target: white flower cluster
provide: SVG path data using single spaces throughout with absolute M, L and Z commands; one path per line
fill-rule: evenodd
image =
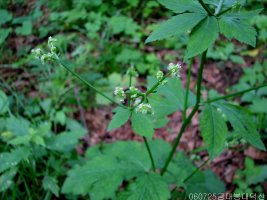
M 137 113 L 146 114 L 153 114 L 153 111 L 151 105 L 148 103 L 142 103 L 140 104 L 139 104 L 135 110 Z
M 171 72 L 171 76 L 174 77 L 180 77 L 180 69 L 182 68 L 180 64 L 179 63 L 175 64 L 174 63 L 170 63 L 168 66 L 168 70 Z
M 56 54 L 57 49 L 54 44 L 55 43 L 57 42 L 57 39 L 53 38 L 50 36 L 48 39 L 48 45 L 50 49 L 50 52 L 46 53 L 47 54 L 43 54 L 43 52 L 40 48 L 34 49 L 32 49 L 31 53 L 38 59 L 40 59 L 42 64 L 43 64 L 47 61 L 49 60 L 58 59 L 58 57 L 57 52 Z
M 139 91 L 136 87 L 132 86 L 129 88 L 130 95 L 131 93 L 131 98 L 136 98 Z
M 120 100 L 120 101 L 124 101 L 124 100 L 126 97 L 126 95 L 122 87 L 116 87 L 114 91 L 114 95 L 118 97 Z

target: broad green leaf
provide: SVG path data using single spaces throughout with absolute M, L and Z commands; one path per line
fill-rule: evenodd
M 181 81 L 178 79 L 174 78 L 170 78 L 166 80 L 169 81 L 164 86 L 160 86 L 157 91 L 157 94 L 154 94 L 148 97 L 149 101 L 149 102 L 152 106 L 155 114 L 154 116 L 157 118 L 161 118 L 173 113 L 178 110 L 184 110 L 185 91 L 182 87 Z M 188 107 L 192 107 L 195 103 L 195 95 L 190 91 L 189 90 Z M 148 81 L 148 89 L 152 86 L 155 81 L 155 79 L 149 76 Z
M 219 22 L 220 32 L 225 35 L 228 39 L 232 39 L 234 38 L 241 42 L 243 42 L 250 45 L 254 47 L 256 44 L 256 37 L 257 33 L 255 29 L 247 22 L 243 20 L 240 19 L 240 18 L 230 14 L 225 14 L 227 15 L 223 15 L 219 20 Z
M 255 99 L 252 101 L 252 105 L 249 106 L 251 111 L 255 113 L 267 113 L 267 98 L 263 98 L 261 99 Z
M 198 13 L 203 12 L 201 13 L 206 13 L 206 12 L 202 7 L 197 1 L 187 0 L 158 0 L 161 5 L 162 3 L 162 5 L 176 13 L 182 13 L 188 11 Z
M 9 106 L 9 102 L 8 98 L 4 92 L 0 90 L 0 115 L 3 114 L 5 114 L 8 110 Z
M 6 127 L 8 131 L 12 132 L 13 135 L 18 136 L 24 136 L 29 134 L 29 130 L 30 122 L 25 119 L 24 118 L 11 116 L 6 121 Z
M 236 133 L 240 134 L 241 136 L 251 144 L 256 147 L 262 150 L 266 150 L 265 146 L 262 141 L 260 136 L 257 130 L 254 122 L 250 115 L 245 111 L 236 106 L 226 103 L 214 103 L 215 106 L 221 109 L 221 110 L 225 115 L 230 122 L 232 126 Z
M 80 138 L 85 135 L 85 132 L 79 131 L 66 131 L 68 132 L 63 132 L 57 135 L 52 136 L 47 142 L 47 147 L 50 149 L 58 151 L 62 151 L 64 152 L 74 150 Z
M 195 56 L 200 54 L 206 50 L 214 43 L 218 36 L 219 29 L 217 20 L 216 18 L 212 16 L 213 17 L 208 16 L 195 27 L 191 34 L 187 48 L 186 52 L 185 59 L 188 59 Z
M 188 195 L 194 193 L 217 193 L 223 193 L 225 190 L 225 186 L 223 182 L 210 170 L 207 170 L 203 172 L 199 172 L 194 175 L 185 183 L 185 187 L 187 194 Z M 206 199 L 208 200 L 209 198 L 207 197 Z
M 154 126 L 152 121 L 149 115 L 147 115 L 139 113 L 133 112 L 132 117 L 132 127 L 134 132 L 139 135 L 144 136 L 148 138 L 152 138 L 152 137 L 154 133 Z
M 201 21 L 205 16 L 204 14 L 194 13 L 184 13 L 186 14 L 182 14 L 175 16 L 159 25 L 159 27 L 147 38 L 145 42 L 148 43 L 154 41 L 159 40 L 173 36 L 178 35 L 182 33 L 186 32 L 191 29 Z
M 131 178 L 136 176 L 141 173 L 146 173 L 143 169 L 139 167 L 135 169 L 131 162 L 125 162 L 118 160 L 118 158 L 110 156 L 103 155 L 99 156 L 88 162 L 82 167 L 77 167 L 71 170 L 63 186 L 62 191 L 64 193 L 80 194 L 83 195 L 90 194 L 90 199 L 95 200 L 109 199 L 115 196 L 115 192 L 125 178 Z
M 0 25 L 4 24 L 12 19 L 12 14 L 7 11 L 8 10 L 0 9 Z
M 30 150 L 28 148 L 24 147 L 21 147 L 16 149 L 9 152 L 5 152 L 0 154 L 0 164 L 1 162 L 0 169 L 0 173 L 17 165 L 19 162 L 28 158 L 30 154 Z
M 120 108 L 119 107 L 115 114 L 112 118 L 111 122 L 110 122 L 108 127 L 108 131 L 110 131 L 114 129 L 118 128 L 125 124 L 128 120 L 131 114 L 131 111 L 126 109 Z
M 162 177 L 158 174 L 152 173 L 154 174 L 145 174 L 137 178 L 135 182 L 130 184 L 126 191 L 121 192 L 118 196 L 118 200 L 135 200 L 139 199 L 146 200 L 166 200 L 170 198 L 170 192 L 168 186 Z
M 25 35 L 23 36 L 30 35 L 32 32 L 32 22 L 30 21 L 25 21 L 23 22 L 21 27 L 17 27 L 16 29 L 16 33 L 20 35 Z
M 209 104 L 207 104 L 200 117 L 200 125 L 201 133 L 205 143 L 207 146 L 211 158 L 213 158 L 221 153 L 224 148 L 224 146 L 226 138 L 227 130 L 227 126 L 222 115 L 218 112 L 216 108 Z
M 4 192 L 6 190 L 11 186 L 14 184 L 13 180 L 12 180 L 15 175 L 16 175 L 17 171 L 17 169 L 15 168 L 14 168 L 10 169 L 11 170 L 4 172 L 6 173 L 1 174 L 0 179 L 0 192 Z
M 1 29 L 0 34 L 0 44 L 4 43 L 12 30 L 13 29 L 9 28 L 7 29 Z
M 45 190 L 52 192 L 57 198 L 59 195 L 59 189 L 60 189 L 57 183 L 57 180 L 54 178 L 50 176 L 48 176 L 46 175 L 43 180 L 42 183 L 42 185 L 44 189 Z

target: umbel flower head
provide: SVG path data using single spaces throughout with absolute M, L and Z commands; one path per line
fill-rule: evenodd
M 137 94 L 139 91 L 136 87 L 132 86 L 129 88 L 130 95 L 131 93 L 131 98 L 136 98 L 137 96 Z
M 142 103 L 140 104 L 139 104 L 135 110 L 137 113 L 146 114 L 153 114 L 153 111 L 151 105 L 148 103 Z
M 171 72 L 171 76 L 174 77 L 180 77 L 180 69 L 182 68 L 180 64 L 179 63 L 175 64 L 174 63 L 170 63 L 168 66 L 168 70 Z
M 114 94 L 116 96 L 121 100 L 119 101 L 124 101 L 124 100 L 126 97 L 126 95 L 122 87 L 115 87 Z
M 51 51 L 47 53 L 43 53 L 43 52 L 40 48 L 32 49 L 31 53 L 38 59 L 40 59 L 42 64 L 43 64 L 47 61 L 55 59 L 56 60 L 58 60 L 59 59 L 57 53 L 57 49 L 55 45 L 54 45 L 57 41 L 57 39 L 55 39 L 50 36 L 48 39 L 48 46 L 50 50 Z

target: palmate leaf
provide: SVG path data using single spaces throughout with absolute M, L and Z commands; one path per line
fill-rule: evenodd
M 204 109 L 200 117 L 200 127 L 202 136 L 206 145 L 207 145 L 208 151 L 212 159 L 213 158 L 220 154 L 224 147 L 225 142 L 227 133 L 227 126 L 225 121 L 221 114 L 219 113 L 215 107 L 209 104 L 207 104 Z
M 240 18 L 237 14 L 233 13 L 235 14 L 226 14 L 222 16 L 219 20 L 219 22 L 220 32 L 225 35 L 228 39 L 232 39 L 234 38 L 241 42 L 243 42 L 250 45 L 254 47 L 256 44 L 256 37 L 257 33 L 255 29 L 248 23 L 244 20 L 240 19 Z M 242 14 L 240 14 L 241 18 L 242 16 Z M 243 15 L 244 17 L 245 15 L 245 14 Z
M 173 36 L 178 35 L 187 31 L 191 29 L 201 21 L 205 16 L 205 14 L 199 13 L 184 13 L 186 14 L 182 14 L 175 16 L 159 25 L 159 27 L 146 39 L 145 43 L 149 43 L 150 42 L 167 38 Z
M 126 109 L 120 108 L 118 108 L 114 116 L 113 116 L 111 121 L 108 127 L 108 131 L 111 131 L 112 130 L 120 127 L 127 122 L 131 114 L 131 111 Z
M 138 200 L 136 199 L 145 200 L 165 200 L 170 198 L 170 192 L 168 186 L 162 177 L 158 174 L 152 173 L 154 174 L 145 174 L 137 178 L 137 179 L 134 183 L 130 184 L 126 191 L 121 192 L 118 197 L 118 200 Z
M 205 15 L 206 11 L 203 8 L 197 1 L 187 0 L 158 0 L 161 5 L 162 3 L 162 5 L 176 13 L 182 13 L 187 11 L 191 12 L 200 13 L 204 13 Z
M 121 184 L 123 180 L 128 180 L 134 177 L 141 177 L 146 174 L 151 169 L 151 165 L 148 154 L 143 143 L 133 142 L 117 142 L 112 144 L 97 145 L 96 147 L 90 148 L 86 154 L 91 159 L 83 166 L 74 168 L 70 171 L 66 180 L 63 186 L 62 192 L 65 193 L 79 194 L 84 195 L 89 194 L 91 200 L 106 199 L 114 197 L 116 191 Z M 158 142 L 151 141 L 150 143 L 155 160 L 159 160 L 158 157 L 162 154 L 157 154 L 158 149 L 152 149 L 158 145 L 166 146 L 164 141 Z M 164 154 L 167 154 L 166 150 Z
M 239 107 L 228 103 L 220 102 L 222 103 L 213 103 L 214 106 L 221 109 L 221 110 L 225 115 L 230 122 L 232 126 L 236 133 L 240 134 L 244 139 L 257 148 L 261 149 L 262 150 L 266 150 L 265 146 L 262 141 L 251 116 L 245 111 Z
M 212 16 L 208 16 L 195 27 L 190 36 L 188 45 L 187 46 L 186 54 L 184 60 L 188 59 L 197 55 L 203 52 L 209 48 L 215 41 L 218 37 L 219 29 L 218 23 L 216 18 Z

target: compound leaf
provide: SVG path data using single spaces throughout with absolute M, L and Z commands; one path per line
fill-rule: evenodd
M 221 153 L 222 149 L 223 150 L 226 138 L 227 130 L 227 126 L 222 116 L 213 105 L 207 104 L 200 117 L 200 125 L 201 133 L 206 144 L 210 155 L 212 159 L 213 158 Z
M 164 39 L 173 36 L 178 35 L 187 31 L 191 29 L 201 21 L 205 16 L 204 14 L 194 13 L 184 13 L 186 14 L 182 14 L 175 16 L 168 20 L 164 22 L 147 38 L 145 42 L 148 43 L 154 41 Z
M 191 34 L 188 45 L 187 46 L 186 54 L 184 59 L 188 59 L 201 53 L 208 49 L 215 41 L 217 39 L 219 30 L 218 23 L 216 18 L 212 16 L 213 17 L 208 16 L 195 27 Z
M 230 39 L 234 38 L 241 42 L 243 42 L 250 45 L 254 47 L 256 44 L 256 37 L 257 33 L 255 29 L 248 23 L 241 19 L 237 15 L 225 14 L 227 15 L 223 15 L 219 20 L 219 25 L 221 33 L 225 35 L 228 39 Z
M 222 110 L 222 111 L 230 122 L 232 126 L 236 133 L 240 134 L 241 136 L 251 144 L 256 147 L 262 150 L 266 150 L 265 146 L 264 145 L 256 128 L 255 123 L 253 123 L 253 120 L 249 114 L 245 111 L 236 106 L 226 103 L 215 103 L 212 105 L 214 105 Z
M 130 184 L 126 191 L 120 193 L 118 197 L 118 200 L 134 200 L 138 199 L 147 200 L 165 200 L 170 198 L 170 193 L 168 187 L 168 186 L 162 177 L 158 174 L 152 173 L 154 174 L 145 174 L 137 178 L 135 182 Z
M 185 11 L 200 13 L 198 12 L 206 13 L 205 11 L 199 3 L 195 1 L 189 0 L 159 0 L 159 3 L 176 13 L 180 13 L 187 12 Z

